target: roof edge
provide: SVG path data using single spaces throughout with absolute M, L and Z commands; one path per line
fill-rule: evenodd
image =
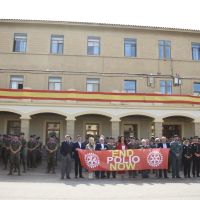
M 21 23 L 40 24 L 46 24 L 59 25 L 82 26 L 102 27 L 114 28 L 137 29 L 149 30 L 156 31 L 164 31 L 177 32 L 196 33 L 200 33 L 200 30 L 196 29 L 192 29 L 176 28 L 168 27 L 150 26 L 137 25 L 123 24 L 108 23 L 90 22 L 71 21 L 69 21 L 43 20 L 25 19 L 0 19 L 0 23 Z

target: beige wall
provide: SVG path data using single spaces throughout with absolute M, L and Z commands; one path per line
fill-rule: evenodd
M 152 74 L 169 75 L 175 75 L 177 72 L 181 77 L 188 78 L 192 80 L 183 80 L 182 88 L 174 87 L 173 94 L 192 94 L 192 84 L 194 81 L 194 77 L 200 77 L 199 62 L 192 61 L 191 50 L 191 42 L 200 42 L 200 33 L 196 32 L 186 33 L 187 32 L 176 31 L 149 29 L 144 30 L 140 29 L 117 28 L 97 26 L 64 25 L 53 24 L 21 23 L 4 23 L 0 22 L 0 68 L 10 70 L 0 74 L 1 81 L 0 87 L 7 88 L 9 85 L 9 75 L 14 74 L 24 74 L 25 78 L 24 86 L 34 89 L 48 89 L 48 76 L 61 76 L 63 80 L 62 90 L 72 89 L 85 91 L 86 79 L 90 75 L 85 73 L 77 75 L 68 75 L 65 73 L 52 73 L 48 70 L 104 73 L 104 76 L 97 74 L 94 76 L 101 79 L 101 91 L 123 90 L 123 80 L 128 79 L 133 80 L 137 80 L 137 92 L 150 93 L 159 92 L 159 78 L 157 78 L 155 87 L 147 87 L 146 81 L 146 77 L 128 77 L 120 75 L 117 77 L 106 77 L 105 73 L 115 73 Z M 12 53 L 14 33 L 27 33 L 28 38 L 27 45 L 27 50 L 26 54 Z M 59 34 L 64 35 L 64 55 L 50 55 L 50 42 L 51 34 Z M 172 61 L 168 61 L 158 60 L 158 40 L 171 40 Z M 87 56 L 87 36 L 99 36 L 101 39 L 101 56 Z M 129 37 L 137 39 L 137 58 L 124 58 L 124 44 L 123 42 L 125 37 Z M 46 71 L 42 74 L 41 71 L 34 72 L 22 72 L 21 69 L 38 70 Z M 20 70 L 17 73 L 14 69 Z M 163 77 L 160 79 L 165 79 L 168 77 Z

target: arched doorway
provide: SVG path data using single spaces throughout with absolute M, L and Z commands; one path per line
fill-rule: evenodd
M 19 134 L 21 130 L 21 127 L 20 114 L 12 112 L 2 111 L 0 111 L 0 132 L 3 134 L 11 134 L 11 135 L 15 134 Z
M 189 137 L 194 136 L 194 130 L 193 119 L 189 117 L 184 116 L 180 116 L 176 115 L 178 116 L 169 116 L 165 118 L 163 118 L 164 122 L 163 123 L 163 135 L 167 137 L 167 138 L 171 138 L 176 134 L 180 136 L 178 137 Z
M 52 135 L 56 136 L 59 142 L 63 138 L 66 131 L 66 117 L 62 115 L 54 113 L 46 112 L 44 113 L 38 113 L 31 115 L 30 128 L 30 135 L 35 135 L 41 138 L 42 143 L 45 144 L 48 138 Z
M 106 137 L 108 137 L 112 135 L 111 132 L 111 126 L 110 117 L 98 114 L 83 114 L 85 115 L 76 116 L 75 127 L 75 138 L 77 135 L 81 135 L 83 138 L 88 139 L 90 135 L 96 138 L 97 138 L 101 135 L 103 135 Z
M 121 117 L 121 124 L 120 128 L 121 132 L 121 135 L 123 135 L 128 138 L 128 137 L 133 136 L 136 138 L 147 138 L 151 136 L 152 134 L 152 126 L 154 119 L 154 118 L 148 116 L 140 115 L 129 115 Z

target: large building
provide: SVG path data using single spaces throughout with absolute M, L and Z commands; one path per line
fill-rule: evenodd
M 13 134 L 21 131 L 25 133 L 27 138 L 32 134 L 40 136 L 44 144 L 49 134 L 55 133 L 62 140 L 66 133 L 74 137 L 79 134 L 85 138 L 89 135 L 119 136 L 124 134 L 126 136 L 133 135 L 138 138 L 164 135 L 170 138 L 172 134 L 179 134 L 182 138 L 196 135 L 200 136 L 200 86 L 200 31 L 194 30 L 109 24 L 66 22 L 21 20 L 0 20 L 0 132 L 4 134 L 8 133 Z

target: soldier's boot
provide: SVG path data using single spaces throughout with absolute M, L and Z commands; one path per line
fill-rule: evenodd
M 11 165 L 9 173 L 8 174 L 8 175 L 12 175 L 12 167 Z

